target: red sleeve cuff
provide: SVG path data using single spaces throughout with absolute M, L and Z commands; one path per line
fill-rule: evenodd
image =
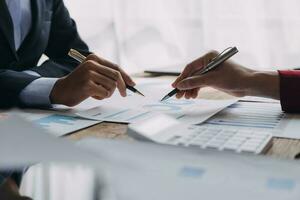
M 282 109 L 283 111 L 290 112 L 300 112 L 300 70 L 279 70 L 280 80 L 280 98 Z

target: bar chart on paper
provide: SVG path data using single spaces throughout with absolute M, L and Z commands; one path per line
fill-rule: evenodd
M 57 137 L 63 136 L 70 133 L 96 124 L 100 121 L 83 119 L 73 115 L 69 114 L 58 113 L 54 111 L 48 110 L 28 109 L 24 109 L 26 110 L 14 110 L 10 112 L 4 113 L 4 115 L 16 115 L 21 117 L 30 122 L 31 122 L 37 126 L 44 129 L 51 134 Z
M 168 100 L 160 102 L 158 102 L 154 104 L 148 104 L 143 106 L 143 108 L 148 109 L 154 111 L 178 111 L 182 109 L 182 107 L 187 106 L 193 105 L 195 102 L 191 100 L 182 100 L 168 99 Z
M 45 127 L 46 128 L 52 127 L 51 126 L 54 124 L 58 124 L 66 126 L 74 125 L 77 120 L 76 118 L 70 116 L 66 116 L 55 114 L 39 119 L 38 119 L 32 122 L 39 124 L 38 125 Z
M 155 81 L 145 81 L 137 84 L 137 88 L 144 93 L 147 97 L 142 97 L 129 93 L 128 97 L 122 99 L 118 94 L 114 94 L 114 96 L 106 102 L 102 102 L 99 106 L 93 108 L 82 112 L 77 113 L 77 115 L 84 118 L 105 121 L 123 123 L 133 123 L 153 117 L 158 113 L 166 114 L 185 123 L 194 124 L 202 123 L 210 117 L 232 104 L 236 102 L 236 100 L 213 100 L 195 99 L 191 100 L 171 98 L 165 101 L 159 101 L 163 96 L 172 89 L 170 81 L 169 82 L 163 81 Z
M 171 100 L 163 102 L 156 101 L 144 104 L 140 106 L 136 109 L 131 108 L 111 107 L 107 106 L 103 107 L 97 107 L 86 111 L 79 114 L 81 117 L 121 123 L 130 123 L 144 120 L 154 116 L 158 113 L 162 113 L 170 115 L 175 118 L 194 124 L 199 123 L 210 117 L 213 114 L 224 108 L 226 106 L 232 103 L 231 101 L 221 102 L 214 102 L 202 100 L 197 102 L 185 100 Z
M 298 139 L 299 137 L 298 131 L 300 127 L 300 115 L 293 115 L 282 112 L 281 107 L 279 103 L 272 103 L 250 102 L 244 102 L 240 101 L 230 106 L 211 118 L 206 121 L 202 126 L 212 126 L 227 129 L 245 129 L 255 131 L 263 131 L 272 132 L 273 136 L 285 138 Z
M 72 116 L 68 116 L 56 114 L 46 116 L 33 120 L 32 121 L 32 122 L 41 127 L 56 135 L 57 136 L 61 136 L 89 126 L 91 126 L 99 122 L 95 121 L 89 120 L 83 120 L 77 117 Z
M 205 124 L 220 125 L 224 125 L 248 128 L 274 129 L 278 128 L 282 119 L 284 118 L 285 114 L 282 112 L 279 104 L 259 103 L 255 103 L 239 102 L 230 106 L 209 120 L 205 122 Z

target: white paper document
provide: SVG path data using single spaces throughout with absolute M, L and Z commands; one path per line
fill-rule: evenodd
M 70 115 L 71 114 L 61 112 L 45 110 L 31 109 L 26 109 L 24 110 L 14 110 L 5 112 L 2 114 L 10 115 L 12 114 L 17 115 L 34 124 L 39 127 L 44 129 L 53 135 L 59 137 L 79 130 L 85 128 L 89 127 L 98 123 L 100 121 L 83 119 L 79 117 Z
M 158 113 L 163 113 L 175 118 L 185 123 L 194 124 L 201 123 L 228 106 L 236 102 L 236 100 L 218 100 L 192 99 L 181 99 L 179 100 L 173 97 L 165 101 L 160 101 L 162 97 L 172 90 L 171 82 L 169 81 L 150 79 L 143 79 L 138 82 L 136 87 L 138 90 L 145 94 L 146 98 L 130 92 L 126 98 L 121 97 L 117 92 L 110 99 L 100 102 L 99 105 L 91 109 L 77 113 L 77 115 L 84 118 L 104 121 L 124 123 L 134 123 L 154 116 Z
M 95 161 L 94 157 L 88 152 L 84 151 L 65 139 L 55 137 L 46 133 L 46 131 L 23 119 L 18 116 L 12 115 L 0 119 L 0 161 L 1 159 L 0 169 L 11 168 L 28 167 L 29 165 L 40 162 L 70 162 L 74 163 L 80 162 L 84 163 Z M 97 163 L 101 162 L 99 159 Z
M 224 110 L 205 122 L 205 124 L 213 126 L 217 126 L 236 127 L 240 129 L 255 130 L 265 130 L 273 133 L 273 136 L 285 138 L 300 139 L 300 135 L 298 130 L 300 129 L 300 114 L 288 114 L 283 112 L 279 103 L 273 102 L 237 102 Z

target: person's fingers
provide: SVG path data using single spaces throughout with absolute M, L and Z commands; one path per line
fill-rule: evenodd
M 188 90 L 187 92 L 186 90 L 185 97 L 188 99 L 192 98 L 193 94 L 193 90 Z
M 125 81 L 124 81 L 120 72 L 118 71 L 114 71 L 114 75 L 117 81 L 117 87 L 119 91 L 120 95 L 124 97 L 127 96 L 126 87 Z
M 89 60 L 85 62 L 89 69 L 93 70 L 112 79 L 117 82 L 117 86 L 119 91 L 121 95 L 121 96 L 125 97 L 126 95 L 126 85 L 122 77 L 120 72 L 108 67 L 101 65 L 95 61 L 91 60 Z
M 210 76 L 206 75 L 196 75 L 198 76 L 193 76 L 185 79 L 180 82 L 177 84 L 177 88 L 181 90 L 189 90 L 197 88 L 202 88 L 200 87 L 209 86 Z
M 193 91 L 192 98 L 196 99 L 198 96 L 198 95 L 200 88 L 195 88 L 197 89 L 193 89 Z
M 187 90 L 184 95 L 184 98 L 187 99 L 189 98 L 189 95 Z
M 119 72 L 120 70 L 121 74 L 125 81 L 127 85 L 131 86 L 135 86 L 136 84 L 133 80 L 123 69 L 119 67 Z
M 184 96 L 185 91 L 178 91 L 176 95 L 176 98 L 180 99 L 181 98 Z
M 94 54 L 90 54 L 87 58 L 87 60 L 92 60 L 97 62 L 102 65 L 113 69 L 119 71 L 124 79 L 124 80 L 127 84 L 131 86 L 135 86 L 135 82 L 132 79 L 121 67 L 116 64 L 109 61 Z
M 197 89 L 190 89 L 192 90 L 188 90 L 189 95 L 189 99 L 190 98 L 194 99 L 196 97 L 194 96 L 198 96 L 197 95 Z M 195 95 L 195 94 L 196 94 L 196 95 Z
M 209 52 L 203 56 L 193 61 L 192 63 L 188 64 L 180 75 L 174 82 L 172 85 L 172 86 L 176 88 L 178 83 L 184 79 L 190 76 L 195 72 L 201 69 L 206 66 L 209 62 L 219 54 L 217 51 L 211 51 Z
M 198 97 L 198 94 L 200 90 L 200 88 L 194 88 L 196 89 L 188 90 L 182 90 L 177 92 L 176 94 L 176 98 L 179 99 L 183 97 L 184 95 L 185 97 L 186 98 L 194 98 L 194 99 Z
M 92 60 L 102 65 L 115 69 L 119 68 L 118 67 L 117 65 L 109 61 L 98 56 L 94 54 L 91 54 L 87 56 L 86 60 Z
M 92 80 L 99 85 L 101 85 L 110 92 L 110 96 L 109 94 L 110 97 L 114 92 L 117 86 L 117 82 L 101 74 L 97 73 L 93 71 L 90 71 L 91 80 Z
M 193 70 L 193 68 L 194 66 L 190 64 L 188 64 L 184 69 L 183 71 L 176 79 L 173 83 L 172 85 L 175 89 L 177 85 L 180 81 L 189 76 L 189 75 Z
M 98 85 L 92 81 L 90 81 L 89 84 L 89 96 L 98 97 L 99 99 L 103 98 L 101 99 L 107 98 L 110 94 L 110 93 L 107 89 L 100 85 Z
M 125 97 L 126 95 L 126 86 L 125 82 L 122 77 L 120 72 L 107 67 L 102 66 L 103 72 L 103 73 L 111 78 L 116 81 L 117 81 L 117 87 L 121 95 L 121 96 Z
M 172 85 L 176 87 L 179 82 L 184 79 L 190 76 L 196 71 L 204 67 L 205 65 L 205 58 L 206 54 L 205 56 L 199 58 L 194 61 L 186 66 L 182 73 L 180 75 L 175 81 Z
M 92 96 L 93 98 L 99 100 L 103 100 L 105 98 L 97 96 Z

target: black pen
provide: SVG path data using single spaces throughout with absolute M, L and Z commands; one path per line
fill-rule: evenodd
M 198 75 L 202 75 L 216 68 L 221 64 L 230 58 L 237 53 L 238 53 L 238 49 L 235 47 L 230 47 L 226 49 L 221 53 L 214 58 L 213 57 L 212 61 L 207 64 L 206 67 L 203 68 L 195 72 L 193 75 L 200 74 Z M 168 99 L 175 95 L 176 93 L 180 91 L 180 90 L 176 88 L 173 90 L 161 99 L 161 101 L 167 100 Z
M 67 54 L 71 57 L 81 63 L 86 59 L 86 57 L 76 50 L 72 49 L 70 49 L 69 53 Z M 130 86 L 126 84 L 126 88 L 131 91 L 142 96 L 145 96 L 135 88 L 132 86 Z

